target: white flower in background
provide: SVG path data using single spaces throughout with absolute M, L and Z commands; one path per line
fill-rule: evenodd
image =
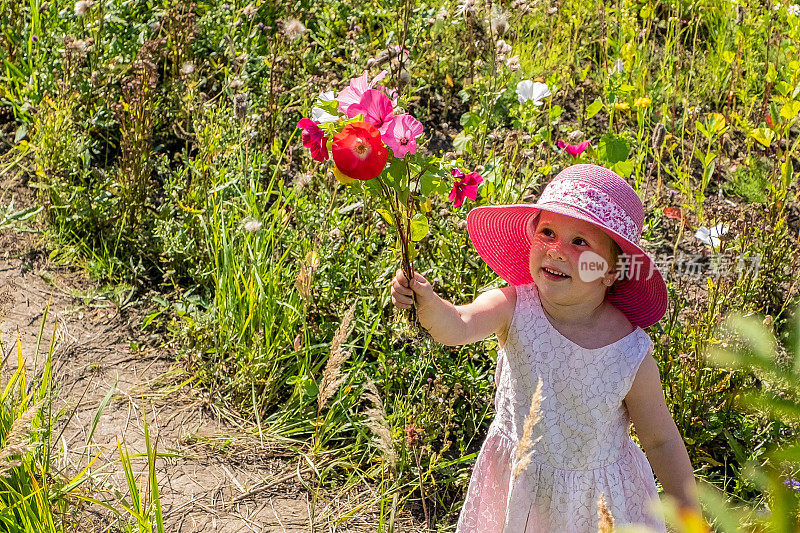
M 338 121 L 339 117 L 335 115 L 329 113 L 323 109 L 315 106 L 316 107 L 312 107 L 312 111 L 311 116 L 312 120 L 321 123 L 325 123 L 334 122 Z
M 498 55 L 507 55 L 512 51 L 512 47 L 506 43 L 506 41 L 501 39 L 497 41 L 496 50 Z
M 617 73 L 621 74 L 625 74 L 624 61 L 620 58 L 618 58 L 615 62 L 615 63 L 610 72 L 612 74 Z
M 81 0 L 76 2 L 74 6 L 74 11 L 77 17 L 83 17 L 86 13 L 95 3 L 91 0 Z
M 255 233 L 259 231 L 263 226 L 262 222 L 256 219 L 251 218 L 244 221 L 243 227 L 247 232 L 251 233 Z
M 312 120 L 322 123 L 333 122 L 338 121 L 339 117 L 326 111 L 317 105 L 312 108 Z M 317 103 L 323 103 L 335 100 L 335 91 L 327 91 L 320 94 L 317 98 Z
M 730 226 L 720 223 L 709 229 L 704 226 L 700 226 L 694 236 L 704 244 L 713 248 L 717 248 L 721 242 L 720 237 L 728 232 Z
M 257 12 L 258 10 L 254 5 L 250 4 L 244 8 L 242 13 L 247 17 L 250 18 L 254 16 Z
M 514 72 L 518 71 L 520 68 L 520 61 L 519 54 L 507 59 L 506 64 L 509 69 Z
M 800 4 L 792 4 L 787 7 L 787 13 L 794 16 L 800 16 Z
M 551 96 L 551 92 L 546 84 L 539 82 L 534 82 L 530 80 L 524 80 L 518 83 L 516 93 L 517 93 L 520 104 L 530 101 L 537 107 L 542 105 L 541 99 Z
M 183 63 L 180 70 L 182 75 L 187 76 L 192 74 L 195 70 L 194 64 L 188 61 Z

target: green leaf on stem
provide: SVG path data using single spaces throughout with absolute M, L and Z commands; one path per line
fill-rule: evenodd
M 586 120 L 590 119 L 596 115 L 600 111 L 603 109 L 603 104 L 601 100 L 597 97 L 586 109 Z
M 598 156 L 603 160 L 612 165 L 627 160 L 630 150 L 628 143 L 623 139 L 616 136 L 610 133 L 606 133 L 600 140 L 598 148 Z
M 750 136 L 765 147 L 769 148 L 771 144 L 775 137 L 775 132 L 769 128 L 765 127 L 756 128 L 751 131 Z
M 787 157 L 785 162 L 781 163 L 781 168 L 782 184 L 784 188 L 788 188 L 792 183 L 794 171 L 791 157 Z
M 394 228 L 395 226 L 394 220 L 391 215 L 390 212 L 384 209 L 377 209 L 377 211 L 389 226 Z
M 455 150 L 460 151 L 471 154 L 472 152 L 472 142 L 474 138 L 472 135 L 465 134 L 462 130 L 453 140 L 453 146 Z
M 788 120 L 791 120 L 797 116 L 800 112 L 800 101 L 794 100 L 787 103 L 781 108 L 780 112 L 780 116 Z
M 423 197 L 428 197 L 434 194 L 443 194 L 448 191 L 448 183 L 440 175 L 430 171 L 426 171 L 420 178 L 420 192 Z
M 417 213 L 412 218 L 410 227 L 411 231 L 411 241 L 417 242 L 423 239 L 428 234 L 429 228 L 428 218 L 423 214 Z
M 616 173 L 622 177 L 626 178 L 630 177 L 634 170 L 634 163 L 629 160 L 624 161 L 620 161 L 616 163 L 612 166 L 612 170 Z

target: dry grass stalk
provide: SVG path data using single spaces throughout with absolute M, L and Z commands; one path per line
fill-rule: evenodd
M 599 519 L 598 524 L 598 533 L 612 533 L 614 529 L 614 523 L 613 516 L 610 511 L 606 506 L 603 492 L 601 493 L 597 503 Z
M 348 309 L 337 330 L 331 343 L 329 358 L 324 369 L 319 387 L 318 404 L 318 410 L 320 411 L 326 403 L 334 394 L 344 380 L 346 376 L 341 374 L 341 366 L 351 355 L 351 351 L 343 349 L 343 344 L 349 336 L 354 326 L 353 319 L 357 302 L 354 302 L 352 306 Z
M 534 451 L 533 447 L 539 441 L 541 437 L 533 438 L 533 431 L 535 426 L 541 419 L 541 414 L 540 409 L 542 398 L 542 381 L 540 377 L 536 389 L 532 397 L 530 409 L 523 426 L 523 434 L 517 446 L 515 457 L 517 463 L 513 472 L 513 478 L 517 477 L 528 468 Z
M 370 380 L 365 385 L 366 390 L 365 397 L 373 403 L 374 407 L 366 410 L 365 412 L 367 419 L 366 425 L 377 438 L 377 447 L 383 454 L 384 460 L 389 464 L 391 468 L 395 467 L 397 459 L 394 447 L 391 433 L 391 429 L 386 419 L 386 413 L 378 390 L 374 382 Z
M 12 424 L 6 437 L 6 446 L 0 450 L 0 477 L 8 475 L 9 471 L 21 464 L 21 458 L 27 455 L 32 449 L 29 442 L 29 436 L 32 431 L 31 425 L 34 418 L 39 410 L 40 402 L 29 408 L 16 419 Z M 14 457 L 18 457 L 16 460 L 10 460 Z

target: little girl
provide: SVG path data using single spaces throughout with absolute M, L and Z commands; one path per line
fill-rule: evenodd
M 496 374 L 495 416 L 477 459 L 457 526 L 460 533 L 596 532 L 598 528 L 598 501 L 601 495 L 616 524 L 643 524 L 665 532 L 664 521 L 653 509 L 658 496 L 652 472 L 681 507 L 700 511 L 694 496 L 694 474 L 683 441 L 667 408 L 649 336 L 642 330 L 660 320 L 667 308 L 666 283 L 639 244 L 644 215 L 642 203 L 633 189 L 620 176 L 599 166 L 582 164 L 563 169 L 544 190 L 537 204 L 477 207 L 468 214 L 469 236 L 480 256 L 509 286 L 482 293 L 470 304 L 455 306 L 435 294 L 430 283 L 418 273 L 410 283 L 399 270 L 391 285 L 394 305 L 404 310 L 415 303 L 420 322 L 436 341 L 450 346 L 472 343 L 496 333 L 500 346 Z M 539 419 L 530 438 L 523 440 L 523 428 L 536 388 L 541 381 Z M 632 421 L 649 461 L 629 436 L 629 426 Z M 519 461 L 531 449 L 530 461 Z

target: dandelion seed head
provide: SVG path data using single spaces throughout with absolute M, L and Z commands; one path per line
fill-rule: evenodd
M 508 18 L 504 12 L 497 12 L 492 16 L 491 23 L 491 28 L 497 35 L 501 36 L 505 34 L 509 27 Z
M 306 27 L 298 20 L 293 18 L 289 18 L 285 23 L 283 29 L 284 34 L 289 41 L 294 41 L 300 38 L 305 33 Z
M 93 0 L 80 0 L 74 4 L 74 10 L 75 14 L 79 17 L 83 17 L 87 12 L 94 4 Z
M 256 219 L 251 218 L 245 221 L 243 227 L 246 231 L 250 233 L 255 233 L 262 229 L 263 223 Z
M 242 13 L 243 13 L 246 17 L 251 18 L 256 14 L 258 10 L 254 5 L 250 4 L 244 8 Z
M 195 72 L 195 67 L 193 63 L 187 61 L 182 64 L 180 71 L 182 75 L 186 76 L 190 75 Z

